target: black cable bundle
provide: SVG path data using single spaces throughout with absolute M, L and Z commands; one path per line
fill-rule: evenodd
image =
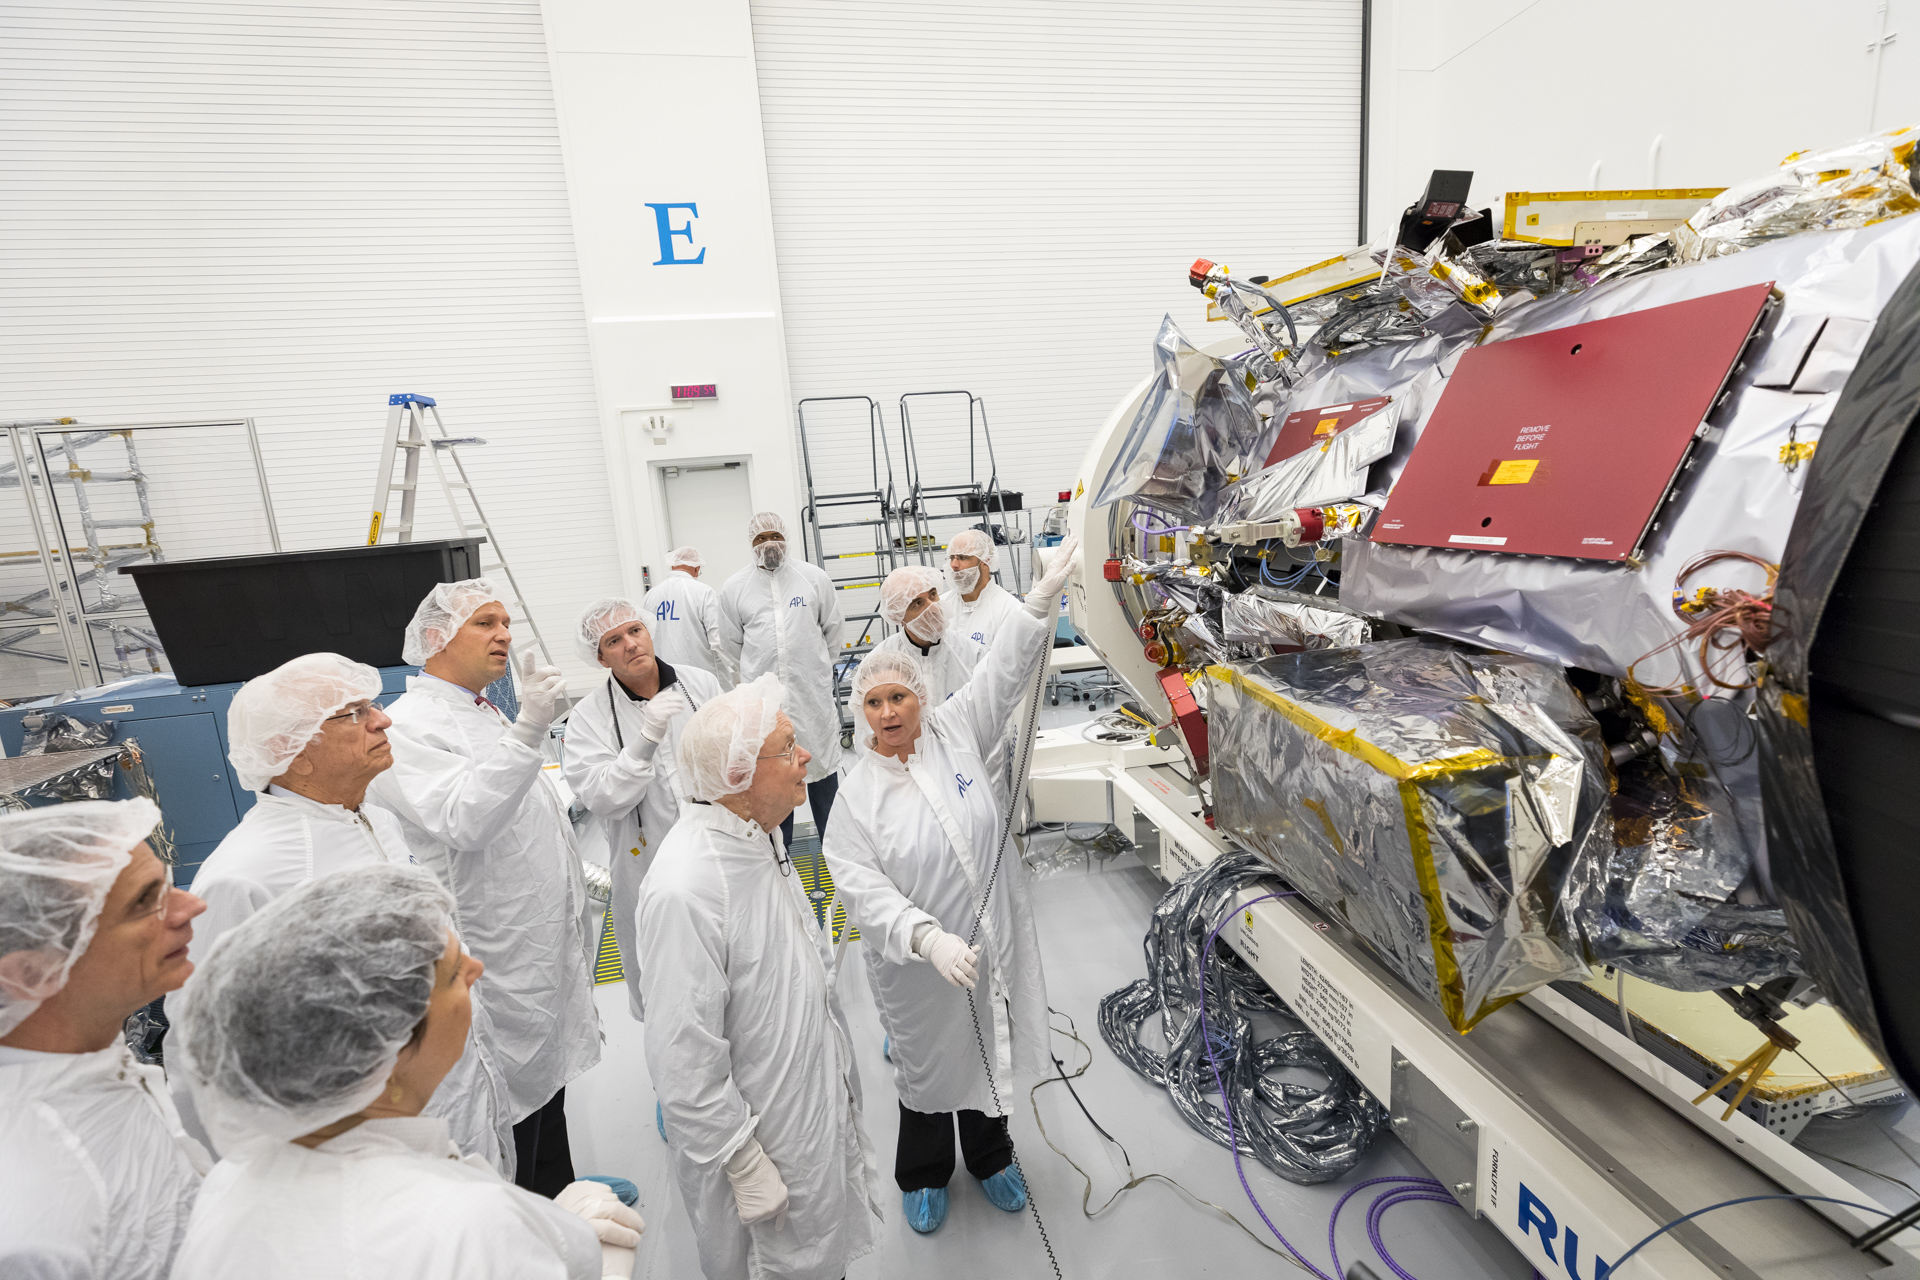
M 1168 1089 L 1179 1112 L 1191 1126 L 1224 1147 L 1236 1138 L 1240 1149 L 1288 1180 L 1307 1185 L 1336 1179 L 1355 1167 L 1385 1123 L 1385 1112 L 1323 1043 L 1302 1026 L 1256 1041 L 1249 1013 L 1259 1011 L 1294 1018 L 1282 999 L 1222 941 L 1211 958 L 1202 953 L 1207 937 L 1243 888 L 1278 888 L 1269 868 L 1253 854 L 1224 856 L 1177 881 L 1157 906 L 1143 945 L 1149 976 L 1103 998 L 1099 1010 L 1099 1031 L 1111 1050 L 1136 1072 Z M 1199 1017 L 1203 983 L 1213 1056 L 1227 1080 L 1233 1108 L 1233 1139 L 1220 1104 Z M 1167 1049 L 1163 1054 L 1141 1043 L 1140 1028 L 1153 1013 L 1160 1013 Z M 1284 1068 L 1303 1068 L 1326 1079 L 1321 1088 L 1278 1077 Z

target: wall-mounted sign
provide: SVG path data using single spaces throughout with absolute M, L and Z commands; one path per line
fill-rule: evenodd
M 697 204 L 690 202 L 647 203 L 654 212 L 660 256 L 653 265 L 698 265 L 704 262 L 705 248 L 701 247 L 696 255 L 683 256 L 673 241 L 677 239 L 685 240 L 685 249 L 693 248 L 693 220 L 698 218 Z M 686 211 L 686 221 L 680 226 L 673 225 L 676 211 Z
M 676 401 L 711 399 L 717 398 L 717 384 L 676 384 L 671 386 L 671 398 Z

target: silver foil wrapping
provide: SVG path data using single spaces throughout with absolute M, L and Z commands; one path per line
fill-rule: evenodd
M 1416 638 L 1269 658 L 1207 669 L 1215 809 L 1220 828 L 1264 857 L 1318 906 L 1364 937 L 1403 980 L 1432 1000 L 1462 1033 L 1495 1008 L 1544 983 L 1587 975 L 1579 941 L 1564 915 L 1563 896 L 1576 864 L 1606 860 L 1612 846 L 1600 729 L 1558 667 L 1514 655 L 1474 653 L 1443 642 Z
M 1369 620 L 1358 615 L 1299 604 L 1270 600 L 1250 592 L 1227 597 L 1222 606 L 1222 633 L 1226 642 L 1310 649 L 1345 648 L 1366 643 L 1370 632 Z
M 1210 356 L 1193 346 L 1170 317 L 1164 318 L 1154 344 L 1158 372 L 1131 423 L 1093 502 L 1098 507 L 1129 497 L 1187 523 L 1203 523 L 1214 518 L 1226 485 L 1253 472 L 1271 446 L 1279 426 L 1268 424 L 1253 407 L 1244 360 Z
M 1367 491 L 1370 466 L 1392 453 L 1397 436 L 1401 405 L 1397 401 L 1328 439 L 1282 460 L 1230 489 L 1221 511 L 1222 522 L 1265 522 L 1279 519 L 1282 514 L 1296 508 L 1321 506 L 1361 497 Z

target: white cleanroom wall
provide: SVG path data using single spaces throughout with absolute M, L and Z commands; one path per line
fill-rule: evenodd
M 1597 7 L 1572 0 L 1373 0 L 1369 224 L 1376 231 L 1418 197 L 1433 168 L 1473 169 L 1472 205 L 1501 211 L 1505 191 L 1721 187 L 1765 172 L 1792 151 L 1831 145 L 1920 120 L 1920 4 L 1912 0 L 1751 0 L 1738 4 L 1634 0 Z
M 1121 0 L 1095 6 L 1065 3 L 902 4 L 892 0 L 754 0 L 751 9 L 794 396 L 865 394 L 882 401 L 897 450 L 897 400 L 902 392 L 964 388 L 986 399 L 1003 484 L 1040 503 L 1069 487 L 1087 443 L 1123 391 L 1151 370 L 1151 342 L 1168 312 L 1201 338 L 1205 302 L 1186 282 L 1187 265 L 1202 255 L 1254 274 L 1350 248 L 1357 228 L 1361 5 L 1358 0 L 1252 5 Z M 922 465 L 931 478 L 966 480 L 964 436 L 950 417 L 922 445 Z M 848 427 L 837 434 L 841 460 L 864 472 L 865 433 Z
M 603 453 L 538 0 L 387 0 L 323 5 L 209 0 L 70 0 L 0 9 L 0 291 L 0 418 L 161 419 L 251 417 L 257 421 L 286 547 L 352 546 L 365 538 L 387 395 L 409 390 L 437 396 L 452 431 L 489 440 L 464 455 L 548 641 L 563 640 L 581 606 L 619 584 Z M 448 533 L 436 495 L 427 504 L 422 537 Z

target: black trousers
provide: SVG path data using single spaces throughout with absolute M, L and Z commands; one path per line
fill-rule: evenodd
M 517 1163 L 515 1185 L 551 1199 L 575 1180 L 564 1108 L 564 1087 L 545 1104 L 513 1126 Z
M 1014 1156 L 1006 1116 L 989 1117 L 976 1110 L 928 1114 L 913 1111 L 900 1104 L 900 1126 L 896 1154 L 896 1182 L 903 1192 L 947 1186 L 955 1170 L 954 1133 L 957 1122 L 961 1150 L 968 1172 L 982 1181 L 1010 1166 Z
M 820 781 L 807 784 L 808 803 L 813 815 L 817 834 L 823 835 L 827 821 L 837 793 L 838 773 L 832 773 Z M 790 813 L 780 826 L 783 845 L 790 849 L 792 844 L 794 820 Z

